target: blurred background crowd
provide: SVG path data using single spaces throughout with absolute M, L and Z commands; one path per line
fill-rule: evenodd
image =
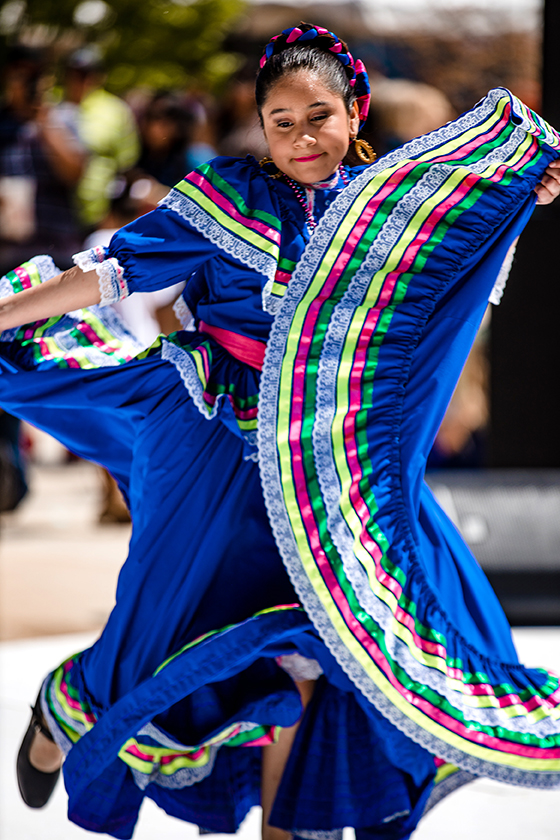
M 254 80 L 262 47 L 271 35 L 302 17 L 334 29 L 366 63 L 372 83 L 372 109 L 364 133 L 380 154 L 442 124 L 473 105 L 488 89 L 504 84 L 536 110 L 540 105 L 540 52 L 539 3 L 534 0 L 491 3 L 430 0 L 360 0 L 356 2 L 299 4 L 218 0 L 9 0 L 0 3 L 1 88 L 0 109 L 0 276 L 36 253 L 50 253 L 61 270 L 70 267 L 72 254 L 90 246 L 107 244 L 114 230 L 155 207 L 159 199 L 192 168 L 217 154 L 265 156 L 267 150 L 254 106 Z M 488 414 L 487 326 L 486 322 L 433 449 L 431 467 L 484 465 Z M 0 508 L 13 508 L 26 492 L 23 463 L 33 447 L 33 432 L 21 433 L 16 420 L 0 416 L 1 451 Z M 147 346 L 158 332 L 179 328 L 170 307 L 178 290 L 129 300 L 120 312 Z

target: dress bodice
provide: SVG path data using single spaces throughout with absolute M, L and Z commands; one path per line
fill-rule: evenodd
M 232 342 L 226 339 L 229 332 L 235 344 L 245 341 L 261 344 L 261 359 L 273 320 L 293 272 L 312 234 L 300 199 L 286 180 L 273 178 L 250 156 L 244 159 L 218 158 L 197 168 L 177 185 L 155 211 L 136 220 L 115 233 L 108 248 L 77 255 L 82 269 L 97 268 L 100 277 L 104 303 L 110 303 L 130 293 L 152 291 L 185 281 L 185 288 L 175 308 L 185 330 L 160 339 L 149 352 L 159 352 L 176 366 L 198 408 L 210 418 L 220 411 L 224 420 L 229 413 L 234 431 L 255 440 L 260 372 L 252 361 L 252 353 L 232 352 Z M 316 222 L 321 218 L 345 185 L 340 173 L 328 185 L 304 190 Z M 346 180 L 350 182 L 363 167 L 346 171 Z
M 265 300 L 272 284 L 281 295 L 310 236 L 302 204 L 285 180 L 271 178 L 250 155 L 245 159 L 219 158 L 199 168 L 174 189 L 157 210 L 132 222 L 116 234 L 109 247 L 108 256 L 116 260 L 123 269 L 128 291 L 151 291 L 181 280 L 187 281 L 183 296 L 184 327 L 188 324 L 187 309 L 196 320 L 265 342 L 273 319 Z M 339 175 L 332 187 L 307 191 L 315 219 L 320 218 L 345 185 Z M 363 167 L 348 171 L 350 178 Z

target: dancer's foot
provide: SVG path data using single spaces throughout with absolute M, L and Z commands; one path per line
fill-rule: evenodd
M 32 741 L 28 755 L 31 764 L 34 768 L 43 773 L 52 773 L 61 769 L 63 755 L 59 747 L 39 730 L 36 733 Z
M 29 807 L 40 808 L 47 803 L 53 791 L 59 776 L 63 757 L 61 751 L 54 742 L 43 715 L 38 697 L 35 706 L 32 710 L 31 720 L 21 745 L 17 759 L 17 774 L 19 790 L 24 801 Z

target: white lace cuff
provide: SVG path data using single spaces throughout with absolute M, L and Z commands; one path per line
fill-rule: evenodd
M 95 269 L 107 258 L 108 249 L 104 246 L 98 246 L 78 253 L 74 254 L 72 258 L 74 263 L 85 272 Z
M 107 258 L 107 247 L 98 246 L 73 255 L 73 262 L 84 272 L 94 270 L 98 273 L 101 299 L 99 305 L 106 306 L 117 302 L 127 297 L 129 293 L 123 269 L 116 258 Z

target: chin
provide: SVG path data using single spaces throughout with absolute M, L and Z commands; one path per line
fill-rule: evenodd
M 337 164 L 330 165 L 326 165 L 323 163 L 319 166 L 306 165 L 304 164 L 292 170 L 294 174 L 287 173 L 298 182 L 307 183 L 313 183 L 327 180 L 332 176 L 336 169 Z

